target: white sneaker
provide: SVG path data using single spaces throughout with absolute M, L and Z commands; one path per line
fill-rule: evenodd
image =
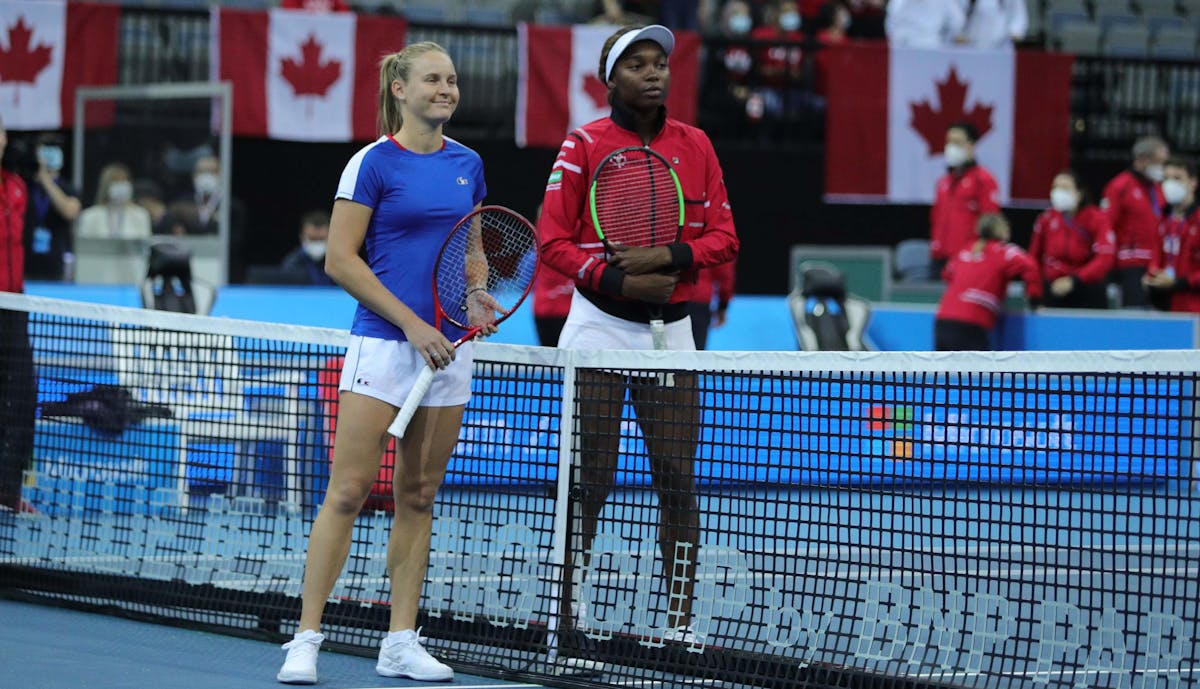
M 453 669 L 434 658 L 423 648 L 424 639 L 419 636 L 420 628 L 415 632 L 406 629 L 396 637 L 389 635 L 382 643 L 376 670 L 379 675 L 387 677 L 399 677 L 425 681 L 451 681 L 454 676 Z
M 279 682 L 291 684 L 315 684 L 317 680 L 316 660 L 321 643 L 324 641 L 324 635 L 310 630 L 305 630 L 296 634 L 293 640 L 283 644 L 282 648 L 288 651 L 285 661 L 277 676 Z
M 698 633 L 689 625 L 685 625 L 666 630 L 663 634 L 661 639 L 664 643 L 687 644 L 686 650 L 693 653 L 702 653 L 706 642 L 704 636 Z

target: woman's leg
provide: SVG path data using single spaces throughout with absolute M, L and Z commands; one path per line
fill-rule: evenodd
M 700 418 L 699 398 L 695 375 L 676 372 L 673 386 L 662 386 L 656 377 L 636 379 L 631 388 L 635 409 L 649 455 L 652 484 L 659 496 L 659 545 L 664 564 L 664 574 L 668 582 L 668 626 L 674 628 L 691 624 L 695 575 L 700 536 L 698 507 L 695 492 L 694 461 L 698 438 Z
M 348 556 L 354 522 L 377 476 L 382 455 L 388 440 L 386 429 L 395 415 L 395 408 L 379 400 L 350 392 L 343 392 L 340 396 L 337 427 L 330 478 L 326 494 L 311 531 L 306 559 L 302 595 L 302 611 L 298 630 L 318 631 L 324 607 Z
M 580 553 L 584 570 L 588 568 L 592 545 L 597 533 L 599 517 L 611 493 L 617 467 L 621 420 L 625 394 L 625 379 L 623 375 L 598 371 L 580 370 L 577 375 L 580 463 L 572 480 L 573 498 L 577 509 L 573 510 L 570 531 L 578 536 L 578 543 L 568 542 L 567 557 L 563 571 L 560 614 L 567 629 L 575 623 L 570 606 L 575 599 L 574 585 L 575 581 L 574 554 Z
M 423 407 L 418 409 L 397 448 L 397 458 L 393 481 L 395 508 L 387 554 L 387 567 L 392 589 L 392 602 L 389 630 L 393 632 L 415 628 L 420 596 L 428 562 L 432 524 L 432 508 L 450 458 L 459 436 L 464 410 L 463 405 L 447 407 Z

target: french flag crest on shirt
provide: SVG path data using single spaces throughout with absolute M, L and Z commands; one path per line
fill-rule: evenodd
M 374 139 L 377 134 L 378 74 L 380 59 L 405 47 L 406 23 L 403 19 L 339 13 L 320 14 L 296 10 L 273 9 L 267 12 L 214 8 L 212 24 L 219 50 L 213 52 L 212 74 L 233 84 L 233 133 L 292 141 L 337 142 Z
M 1069 100 L 1072 57 L 1036 51 L 901 48 L 884 45 L 850 45 L 829 48 L 828 64 L 827 141 L 825 200 L 832 202 L 903 203 L 928 204 L 933 200 L 936 181 L 946 170 L 942 154 L 947 126 L 960 120 L 972 123 L 981 135 L 975 146 L 975 159 L 996 177 L 1001 205 L 1044 205 L 1052 179 L 1069 161 Z
M 114 5 L 57 2 L 0 2 L 0 108 L 6 128 L 14 130 L 35 130 L 58 129 L 72 125 L 74 121 L 76 89 L 85 85 L 110 86 L 116 83 L 120 9 Z M 94 114 L 89 108 L 86 121 L 90 124 L 104 124 L 111 121 L 112 102 L 95 102 L 102 114 Z
M 607 87 L 598 76 L 600 54 L 605 42 L 619 27 L 603 25 L 547 26 L 521 23 L 518 27 L 518 52 L 519 72 L 516 117 L 516 142 L 519 147 L 558 147 L 566 135 L 575 128 L 608 114 Z M 700 40 L 696 33 L 675 30 L 676 45 L 670 57 L 671 84 L 666 105 L 672 118 L 691 124 L 696 122 Z

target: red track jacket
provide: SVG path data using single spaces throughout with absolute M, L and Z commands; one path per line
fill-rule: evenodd
M 978 254 L 971 248 L 964 249 L 946 265 L 942 277 L 948 284 L 937 311 L 936 318 L 975 324 L 989 330 L 994 326 L 1010 281 L 1019 277 L 1025 284 L 1027 297 L 1031 300 L 1041 299 L 1043 289 L 1036 264 L 1032 258 L 1015 244 L 989 240 Z
M 26 185 L 20 176 L 9 171 L 0 171 L 0 291 L 13 292 L 24 292 L 24 258 L 23 237 L 27 198 Z
M 632 301 L 620 296 L 624 273 L 607 265 L 604 249 L 587 210 L 587 195 L 594 169 L 607 154 L 621 147 L 642 145 L 638 134 L 617 122 L 625 117 L 615 108 L 612 116 L 583 125 L 567 136 L 554 163 L 545 191 L 542 212 L 538 224 L 545 264 L 574 279 L 576 286 L 603 310 L 623 317 Z M 719 162 L 708 137 L 699 129 L 666 117 L 662 128 L 648 145 L 671 163 L 680 181 L 685 201 L 685 222 L 680 243 L 670 245 L 675 267 L 683 273 L 669 301 L 673 304 L 690 301 L 699 269 L 725 263 L 735 258 L 739 244 Z
M 1114 263 L 1115 253 L 1115 236 L 1111 228 L 1107 214 L 1096 207 L 1088 205 L 1082 208 L 1070 218 L 1053 209 L 1045 210 L 1035 221 L 1029 253 L 1038 264 L 1042 278 L 1046 283 L 1065 276 L 1075 277 L 1080 283 L 1091 284 L 1104 282 Z
M 1164 206 L 1160 185 L 1131 170 L 1126 170 L 1112 179 L 1104 189 L 1103 206 L 1108 213 L 1117 240 L 1116 268 L 1148 266 L 1153 257 L 1154 249 L 1158 236 L 1158 226 Z

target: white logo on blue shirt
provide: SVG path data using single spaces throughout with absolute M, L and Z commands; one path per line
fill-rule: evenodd
M 458 185 L 463 186 L 467 185 L 469 182 L 465 177 L 459 176 L 456 181 Z

